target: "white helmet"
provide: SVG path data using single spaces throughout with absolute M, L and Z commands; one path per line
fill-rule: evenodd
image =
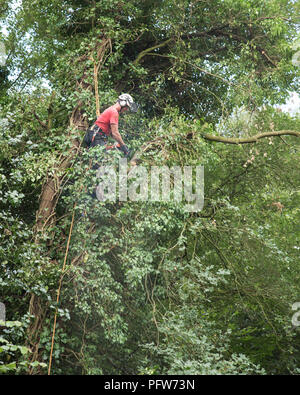
M 137 112 L 138 108 L 138 105 L 134 102 L 132 96 L 128 94 L 122 94 L 118 97 L 118 101 L 121 107 L 122 107 L 128 106 L 131 112 Z

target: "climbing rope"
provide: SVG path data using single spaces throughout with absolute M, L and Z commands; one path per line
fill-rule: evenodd
M 66 250 L 63 263 L 62 274 L 60 278 L 59 285 L 57 292 L 57 297 L 56 302 L 57 304 L 54 319 L 53 330 L 52 337 L 50 354 L 48 370 L 48 375 L 52 374 L 51 373 L 51 369 L 53 353 L 54 343 L 55 338 L 56 326 L 58 310 L 58 305 L 60 297 L 62 282 L 66 266 L 67 258 L 69 250 L 70 243 L 74 222 L 76 203 L 75 203 L 73 208 L 73 212 L 72 217 L 70 228 L 67 244 Z

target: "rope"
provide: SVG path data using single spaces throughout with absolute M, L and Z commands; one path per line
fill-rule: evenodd
M 62 274 L 60 278 L 59 285 L 57 292 L 57 297 L 56 301 L 57 305 L 55 314 L 54 319 L 53 329 L 51 345 L 50 358 L 49 357 L 48 375 L 52 374 L 51 373 L 51 367 L 52 363 L 53 351 L 55 335 L 57 318 L 58 309 L 58 305 L 60 297 L 62 282 L 65 270 L 67 258 L 69 250 L 70 242 L 74 223 L 75 211 L 76 204 L 74 204 L 73 212 L 72 217 L 68 239 L 67 244 L 62 270 Z

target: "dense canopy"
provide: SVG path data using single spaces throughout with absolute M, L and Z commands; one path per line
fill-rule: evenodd
M 166 374 L 298 374 L 300 359 L 300 337 L 292 306 L 299 301 L 300 200 L 299 113 L 293 116 L 280 110 L 278 106 L 286 101 L 290 92 L 299 90 L 300 67 L 292 61 L 299 36 L 299 2 L 291 0 L 142 0 L 26 0 L 18 1 L 2 0 L 0 5 L 1 41 L 5 47 L 5 62 L 0 63 L 0 298 L 6 309 L 6 322 L 1 324 L 0 345 L 0 374 Z M 142 165 L 148 172 L 154 167 L 204 166 L 204 204 L 201 211 L 188 212 L 183 203 L 174 201 L 97 201 L 92 193 L 98 181 L 93 164 L 96 160 L 110 166 L 117 166 L 122 155 L 115 150 L 106 155 L 102 147 L 86 150 L 82 144 L 86 129 L 104 109 L 115 102 L 121 93 L 130 93 L 139 104 L 139 113 L 120 116 L 120 131 L 136 160 L 127 166 Z

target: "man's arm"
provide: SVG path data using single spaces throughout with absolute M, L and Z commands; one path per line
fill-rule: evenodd
M 111 134 L 114 140 L 115 139 L 121 146 L 125 145 L 125 144 L 118 130 L 118 125 L 116 124 L 112 124 L 110 125 L 111 127 Z
M 120 145 L 119 149 L 123 152 L 126 157 L 130 154 L 130 152 L 124 142 L 118 130 L 118 125 L 116 124 L 111 124 L 111 132 L 112 136 Z

